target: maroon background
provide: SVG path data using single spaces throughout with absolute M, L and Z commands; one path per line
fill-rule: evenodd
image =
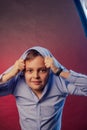
M 0 0 L 0 62 L 0 73 L 1 73 L 13 64 L 20 56 L 25 50 L 33 46 L 37 46 L 37 45 L 45 47 L 49 49 L 61 63 L 69 69 L 71 69 L 81 73 L 87 74 L 87 59 L 86 55 L 87 49 L 87 37 L 85 37 L 85 35 L 81 22 L 74 4 L 73 0 L 59 0 L 61 1 L 55 0 Z M 74 96 L 69 96 L 66 101 L 63 115 L 63 119 L 62 130 L 87 130 L 87 99 L 86 97 Z M 17 110 L 14 97 L 10 95 L 5 97 L 0 97 L 0 130 L 20 130 L 18 113 Z

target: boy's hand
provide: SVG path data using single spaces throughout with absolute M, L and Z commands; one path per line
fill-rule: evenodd
M 19 71 L 20 71 L 24 70 L 25 66 L 24 60 L 23 59 L 19 59 L 15 62 L 14 66 L 14 70 L 18 72 Z
M 52 58 L 48 56 L 46 58 L 45 56 L 44 63 L 45 61 L 45 65 L 48 69 L 49 67 L 55 74 L 57 72 L 58 68 L 55 64 L 53 58 Z
M 17 60 L 10 71 L 6 73 L 2 76 L 1 82 L 5 82 L 12 78 L 13 77 L 19 72 L 23 70 L 25 67 L 24 60 L 22 59 L 18 59 L 20 60 Z

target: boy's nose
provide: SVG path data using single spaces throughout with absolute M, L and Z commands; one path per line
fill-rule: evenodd
M 39 74 L 36 70 L 34 73 L 34 78 L 38 78 L 39 76 Z

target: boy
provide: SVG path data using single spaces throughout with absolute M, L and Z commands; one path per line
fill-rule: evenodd
M 13 94 L 15 97 L 18 110 L 20 119 L 21 130 L 60 130 L 61 128 L 61 123 L 62 113 L 65 101 L 68 94 L 80 95 L 87 96 L 87 76 L 85 75 L 80 74 L 70 70 L 68 70 L 58 62 L 52 54 L 46 48 L 40 47 L 33 47 L 24 52 L 24 53 L 19 60 L 17 60 L 13 66 L 4 73 L 1 75 L 0 86 L 0 95 L 2 96 L 10 94 Z

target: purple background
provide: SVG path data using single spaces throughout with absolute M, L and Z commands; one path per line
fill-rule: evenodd
M 47 48 L 52 52 L 59 62 L 65 66 L 66 68 L 74 70 L 81 73 L 87 74 L 87 59 L 86 55 L 87 49 L 87 37 L 85 37 L 85 34 L 78 14 L 75 6 L 73 0 L 19 0 L 0 0 L 0 61 L 1 59 L 0 66 L 0 74 L 4 71 L 13 64 L 14 64 L 15 60 L 18 59 L 25 50 L 33 46 L 42 46 Z M 69 96 L 66 101 L 63 115 L 63 119 L 62 130 L 87 130 L 87 98 L 85 97 L 73 96 Z M 17 108 L 16 109 L 15 101 L 14 97 L 10 95 L 5 97 L 0 97 L 0 130 L 20 130 Z

